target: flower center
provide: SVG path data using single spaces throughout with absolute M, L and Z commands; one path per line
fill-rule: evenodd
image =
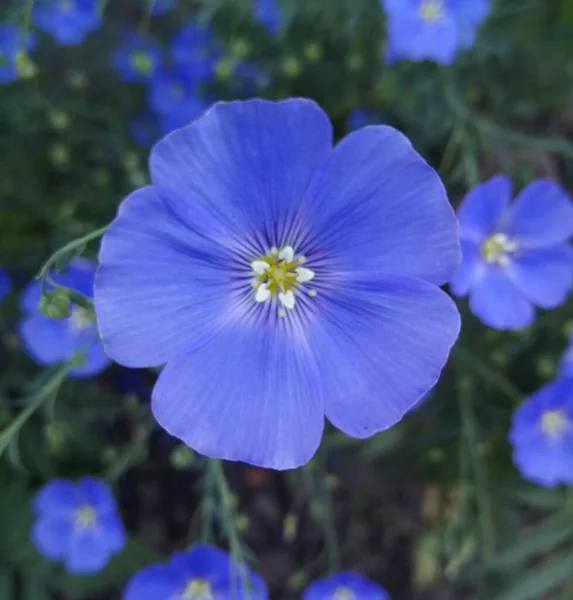
M 542 415 L 540 420 L 541 424 L 541 428 L 544 434 L 552 438 L 559 438 L 570 428 L 571 423 L 566 414 L 563 410 L 547 410 Z
M 68 13 L 72 11 L 73 7 L 73 0 L 60 0 L 59 7 L 61 12 L 64 13 Z
M 482 252 L 486 261 L 492 263 L 496 263 L 502 266 L 506 266 L 509 262 L 511 255 L 515 253 L 517 249 L 517 243 L 513 240 L 503 233 L 496 233 L 486 239 L 482 246 Z
M 444 5 L 444 0 L 422 0 L 419 9 L 419 13 L 422 20 L 428 23 L 434 23 L 444 18 L 445 14 Z
M 143 50 L 137 50 L 132 52 L 130 57 L 132 65 L 136 71 L 144 75 L 149 75 L 153 68 L 153 63 L 148 53 Z
M 252 261 L 251 266 L 254 277 L 252 283 L 255 290 L 254 300 L 260 304 L 277 297 L 280 305 L 279 316 L 285 316 L 285 309 L 292 310 L 295 306 L 296 298 L 295 291 L 302 285 L 311 281 L 315 276 L 315 272 L 303 266 L 306 262 L 303 256 L 295 256 L 295 250 L 290 246 L 286 246 L 280 249 L 274 248 L 270 250 L 269 254 Z M 316 290 L 309 290 L 308 295 L 316 295 Z
M 192 578 L 189 582 L 184 591 L 181 600 L 214 600 L 215 597 L 209 582 L 203 579 L 197 578 Z
M 355 594 L 349 587 L 341 586 L 336 589 L 331 597 L 331 600 L 358 600 Z
M 90 505 L 87 504 L 74 511 L 74 521 L 76 528 L 84 530 L 94 526 L 96 522 L 97 518 L 97 513 L 95 509 Z
M 70 326 L 73 331 L 76 332 L 84 331 L 91 326 L 93 322 L 92 317 L 89 311 L 83 307 L 77 306 L 73 306 L 71 312 L 69 319 Z

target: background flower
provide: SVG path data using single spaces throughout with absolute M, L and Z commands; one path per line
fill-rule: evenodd
M 213 36 L 211 29 L 194 22 L 190 21 L 178 30 L 172 40 L 170 47 L 171 56 L 174 63 L 180 70 L 185 72 L 187 78 L 197 83 L 210 81 L 215 73 L 216 65 L 221 55 L 220 45 Z
M 32 530 L 32 539 L 38 551 L 50 560 L 63 560 L 67 571 L 74 574 L 94 573 L 104 568 L 111 558 L 123 549 L 126 539 L 124 529 L 111 491 L 106 484 L 92 477 L 83 477 L 77 484 L 64 479 L 55 479 L 46 484 L 37 494 L 34 501 L 34 511 L 37 517 Z
M 275 35 L 279 30 L 280 26 L 281 16 L 276 0 L 253 0 L 254 3 L 253 8 L 253 15 L 256 20 L 262 23 L 267 30 L 271 35 Z
M 68 45 L 78 44 L 92 31 L 100 27 L 102 21 L 97 0 L 39 0 L 34 3 L 32 14 L 33 21 L 37 28 L 51 34 L 59 44 Z
M 124 81 L 133 82 L 143 82 L 149 80 L 162 63 L 162 54 L 161 49 L 155 41 L 136 32 L 126 32 L 120 45 L 112 54 L 112 65 Z
M 389 595 L 378 585 L 359 574 L 352 571 L 343 571 L 318 580 L 310 584 L 303 593 L 302 600 L 351 600 L 355 599 L 372 600 L 390 600 Z
M 10 292 L 11 288 L 11 281 L 7 273 L 0 267 L 0 301 L 3 300 L 6 295 Z
M 0 23 L 0 83 L 6 83 L 17 79 L 18 75 L 18 66 L 17 61 L 20 54 L 24 52 L 28 52 L 32 50 L 35 44 L 34 37 L 28 32 L 23 32 L 14 25 L 7 23 Z

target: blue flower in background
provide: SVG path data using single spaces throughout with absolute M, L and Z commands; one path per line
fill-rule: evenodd
M 349 131 L 353 131 L 369 125 L 381 124 L 382 120 L 380 116 L 370 109 L 361 108 L 357 108 L 350 113 L 347 123 L 347 127 Z
M 561 483 L 573 484 L 573 410 L 573 379 L 569 378 L 556 381 L 545 386 L 527 398 L 515 412 L 509 436 L 510 441 L 513 446 L 513 460 L 524 477 L 540 485 L 552 487 Z
M 33 21 L 37 28 L 52 35 L 59 44 L 66 45 L 78 44 L 85 38 L 87 34 L 99 28 L 102 22 L 97 0 L 37 0 L 34 4 L 32 15 Z
M 277 5 L 277 0 L 253 0 L 254 3 L 253 8 L 253 15 L 256 20 L 263 24 L 268 32 L 272 35 L 276 34 L 279 30 L 281 17 L 279 9 Z
M 63 479 L 54 479 L 45 485 L 36 495 L 33 506 L 36 517 L 31 533 L 33 542 L 39 553 L 51 560 L 63 560 L 67 571 L 73 574 L 84 574 L 97 572 L 106 566 L 111 557 L 121 552 L 126 542 L 126 534 L 112 493 L 108 485 L 97 479 L 90 477 L 84 477 L 77 483 Z
M 212 100 L 198 97 L 193 100 L 186 103 L 184 109 L 172 114 L 164 115 L 161 119 L 161 131 L 164 136 L 179 128 L 189 124 L 203 115 L 214 103 Z
M 177 0 L 138 0 L 145 10 L 150 11 L 151 14 L 155 16 L 164 14 L 169 10 L 175 6 Z
M 391 61 L 406 58 L 416 61 L 430 59 L 442 64 L 452 63 L 459 51 L 470 47 L 474 43 L 478 27 L 487 17 L 490 11 L 490 0 L 381 0 L 387 15 L 388 44 L 386 49 L 387 59 Z
M 7 23 L 0 23 L 0 83 L 5 83 L 13 81 L 18 78 L 17 58 L 23 52 L 28 52 L 32 50 L 35 44 L 33 36 L 29 33 L 23 33 L 14 25 Z
M 0 301 L 4 299 L 7 296 L 11 289 L 11 281 L 7 273 L 0 267 Z
M 343 571 L 318 580 L 310 584 L 303 593 L 302 600 L 390 600 L 389 596 L 383 588 L 359 574 L 352 571 Z
M 459 331 L 459 316 L 453 301 L 437 287 L 450 279 L 459 261 L 457 222 L 437 174 L 421 159 L 404 136 L 390 127 L 369 127 L 349 135 L 332 150 L 332 127 L 325 113 L 311 100 L 293 99 L 280 102 L 257 100 L 216 104 L 204 117 L 166 137 L 154 147 L 150 160 L 152 185 L 137 190 L 125 200 L 102 242 L 94 299 L 103 342 L 109 356 L 128 367 L 147 367 L 166 363 L 153 392 L 152 407 L 159 424 L 202 454 L 280 469 L 294 468 L 308 461 L 319 445 L 325 414 L 333 424 L 351 436 L 365 438 L 396 423 L 435 384 Z
M 533 182 L 521 192 L 511 206 L 512 186 L 509 177 L 498 175 L 477 186 L 467 194 L 458 211 L 462 249 L 462 263 L 451 283 L 451 291 L 458 296 L 470 295 L 470 308 L 485 324 L 498 329 L 520 329 L 531 323 L 535 316 L 534 306 L 553 308 L 563 303 L 570 290 L 573 279 L 573 258 L 571 248 L 566 242 L 573 233 L 573 206 L 567 193 L 553 180 L 543 179 Z
M 76 352 L 84 353 L 84 364 L 73 367 L 70 372 L 70 376 L 83 377 L 97 374 L 108 366 L 110 361 L 104 352 L 98 337 L 97 326 L 86 309 L 73 304 L 69 318 L 55 320 L 44 316 L 39 309 L 41 294 L 41 286 L 39 281 L 32 281 L 22 293 L 20 303 L 24 316 L 19 326 L 19 336 L 24 350 L 38 364 L 47 366 L 65 362 L 71 359 Z M 93 297 L 93 285 L 96 265 L 85 259 L 75 259 L 64 272 L 52 274 L 53 280 L 60 285 L 71 288 L 89 297 Z M 47 284 L 46 289 L 52 289 Z
M 185 72 L 187 78 L 199 83 L 211 80 L 215 73 L 217 63 L 221 55 L 221 50 L 210 29 L 194 22 L 189 22 L 180 28 L 173 38 L 170 48 L 173 61 L 179 68 Z
M 567 345 L 560 362 L 558 372 L 558 376 L 563 378 L 569 377 L 573 377 L 573 330 L 569 333 Z
M 115 69 L 123 80 L 129 82 L 144 82 L 150 79 L 162 63 L 162 54 L 161 49 L 157 43 L 141 34 L 134 32 L 129 32 L 125 36 L 121 44 L 114 52 L 112 56 L 112 64 Z
M 123 600 L 185 600 L 190 599 L 245 600 L 267 600 L 268 594 L 264 581 L 246 566 L 246 585 L 244 585 L 242 569 L 233 560 L 227 552 L 205 544 L 196 544 L 189 551 L 176 553 L 165 563 L 153 565 L 136 573 L 129 582 L 123 596 Z
M 147 148 L 151 147 L 160 137 L 160 124 L 157 116 L 150 112 L 143 112 L 134 117 L 128 124 L 128 132 L 131 138 L 138 144 Z

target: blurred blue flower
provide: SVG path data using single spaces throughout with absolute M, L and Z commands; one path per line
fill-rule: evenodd
M 129 82 L 144 82 L 150 79 L 162 63 L 162 54 L 160 46 L 155 42 L 139 33 L 135 32 L 127 32 L 120 46 L 113 52 L 111 60 L 113 66 L 123 80 Z
M 160 137 L 160 124 L 156 115 L 147 111 L 139 114 L 128 122 L 128 131 L 131 138 L 138 144 L 147 148 L 151 147 Z
M 381 116 L 369 109 L 363 108 L 357 108 L 350 113 L 347 123 L 347 127 L 349 131 L 353 131 L 369 125 L 381 124 L 382 122 Z
M 30 33 L 23 33 L 20 29 L 13 25 L 8 23 L 0 23 L 0 83 L 5 83 L 10 82 L 18 78 L 18 69 L 17 60 L 20 53 L 32 51 L 36 41 Z
M 309 585 L 303 593 L 302 600 L 391 600 L 386 591 L 378 585 L 359 574 L 352 571 L 343 571 L 315 581 Z
M 52 35 L 59 44 L 66 45 L 78 44 L 85 38 L 88 33 L 97 29 L 102 24 L 102 18 L 99 11 L 98 0 L 37 0 L 34 4 L 32 15 L 33 21 L 37 28 Z
M 566 348 L 561 359 L 559 366 L 558 372 L 558 376 L 562 378 L 573 377 L 573 329 L 569 334 Z
M 165 115 L 161 118 L 161 132 L 163 136 L 168 134 L 175 130 L 191 123 L 203 115 L 213 104 L 211 100 L 198 97 L 191 101 L 190 101 L 185 105 L 185 109 L 171 114 Z
M 172 58 L 175 65 L 185 72 L 187 78 L 198 83 L 206 82 L 212 79 L 215 73 L 217 63 L 221 55 L 220 46 L 213 36 L 211 29 L 193 22 L 189 22 L 180 28 L 173 38 L 170 49 Z
M 513 446 L 513 460 L 524 477 L 542 486 L 551 487 L 562 483 L 573 484 L 573 409 L 573 379 L 569 378 L 555 381 L 543 387 L 525 400 L 515 412 L 509 436 L 510 441 Z
M 406 58 L 416 61 L 430 59 L 442 64 L 453 63 L 458 52 L 473 45 L 478 28 L 487 17 L 491 9 L 490 0 L 380 0 L 387 14 L 387 24 L 388 40 L 386 52 L 387 59 L 391 61 Z
M 280 26 L 281 16 L 276 0 L 253 0 L 254 4 L 253 9 L 253 15 L 255 19 L 264 25 L 266 29 L 271 35 L 275 35 L 278 31 Z
M 70 317 L 62 319 L 52 319 L 45 316 L 38 310 L 41 296 L 41 283 L 35 280 L 30 283 L 21 294 L 20 303 L 24 316 L 19 326 L 19 336 L 24 350 L 36 363 L 46 366 L 65 362 L 71 359 L 76 352 L 84 352 L 84 363 L 71 368 L 70 376 L 81 377 L 90 376 L 100 372 L 108 366 L 110 361 L 104 352 L 98 337 L 97 325 L 86 309 L 73 304 Z M 57 284 L 76 290 L 88 297 L 93 297 L 95 264 L 85 259 L 77 258 L 63 272 L 51 274 L 52 278 Z M 53 289 L 48 283 L 45 289 Z
M 246 600 L 267 600 L 268 594 L 265 583 L 261 578 L 245 566 L 247 581 L 244 586 L 242 569 L 233 560 L 227 552 L 205 544 L 196 544 L 189 551 L 174 553 L 168 562 L 147 567 L 135 574 L 129 582 L 124 593 L 123 600 L 185 600 L 189 599 Z
M 152 407 L 157 420 L 168 432 L 203 454 L 281 469 L 298 467 L 313 455 L 321 439 L 325 414 L 335 426 L 360 439 L 395 424 L 435 384 L 459 331 L 459 316 L 454 303 L 438 286 L 449 280 L 459 261 L 457 222 L 438 176 L 412 148 L 406 137 L 390 127 L 369 127 L 352 134 L 332 149 L 332 126 L 323 111 L 311 100 L 293 99 L 280 102 L 257 100 L 219 103 L 193 124 L 170 134 L 153 148 L 150 160 L 152 185 L 139 189 L 127 198 L 102 240 L 95 304 L 103 341 L 109 355 L 125 366 L 144 367 L 166 363 L 153 392 Z
M 145 10 L 150 11 L 151 14 L 155 16 L 163 14 L 175 6 L 177 0 L 138 0 Z
M 108 485 L 101 481 L 92 477 L 84 477 L 77 483 L 59 478 L 51 480 L 36 495 L 33 506 L 36 517 L 31 533 L 33 542 L 39 553 L 51 560 L 63 560 L 67 571 L 73 574 L 84 574 L 97 572 L 106 566 L 111 557 L 121 552 L 126 542 L 126 534 L 112 493 Z
M 242 60 L 236 63 L 233 75 L 233 88 L 236 93 L 241 96 L 252 96 L 268 87 L 271 82 L 271 77 L 268 71 L 256 64 L 249 61 Z
M 11 288 L 11 281 L 7 273 L 0 267 L 0 301 L 3 300 L 6 295 L 10 292 Z
M 566 242 L 573 233 L 573 205 L 567 193 L 554 181 L 543 178 L 532 183 L 521 192 L 511 206 L 512 184 L 508 176 L 498 175 L 477 186 L 467 194 L 458 211 L 462 249 L 462 263 L 451 283 L 451 291 L 458 296 L 470 295 L 470 308 L 484 323 L 497 329 L 520 329 L 531 323 L 535 316 L 534 306 L 553 308 L 563 303 L 570 290 L 573 279 L 573 258 L 571 248 Z

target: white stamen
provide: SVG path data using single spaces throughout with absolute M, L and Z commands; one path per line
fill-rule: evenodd
M 315 297 L 317 294 L 317 290 L 313 289 L 312 289 L 308 291 L 308 295 L 311 297 Z
M 315 276 L 315 272 L 307 268 L 301 267 L 296 268 L 297 278 L 298 283 L 305 283 L 311 281 Z
M 264 283 L 257 288 L 255 295 L 255 301 L 261 303 L 267 301 L 271 296 L 271 292 L 269 289 L 268 283 Z
M 269 263 L 262 260 L 254 260 L 256 261 L 252 261 L 251 266 L 254 273 L 258 275 L 262 275 L 267 271 L 271 268 L 270 267 Z
M 289 309 L 293 309 L 295 304 L 295 296 L 292 290 L 287 290 L 289 291 L 279 293 L 278 297 L 280 302 L 285 308 Z
M 291 246 L 287 246 L 283 248 L 282 248 L 279 254 L 279 259 L 283 260 L 286 262 L 292 262 L 294 258 L 294 250 Z
M 298 264 L 301 265 L 305 264 L 307 259 L 306 258 L 305 256 L 301 255 L 300 254 L 297 258 Z

